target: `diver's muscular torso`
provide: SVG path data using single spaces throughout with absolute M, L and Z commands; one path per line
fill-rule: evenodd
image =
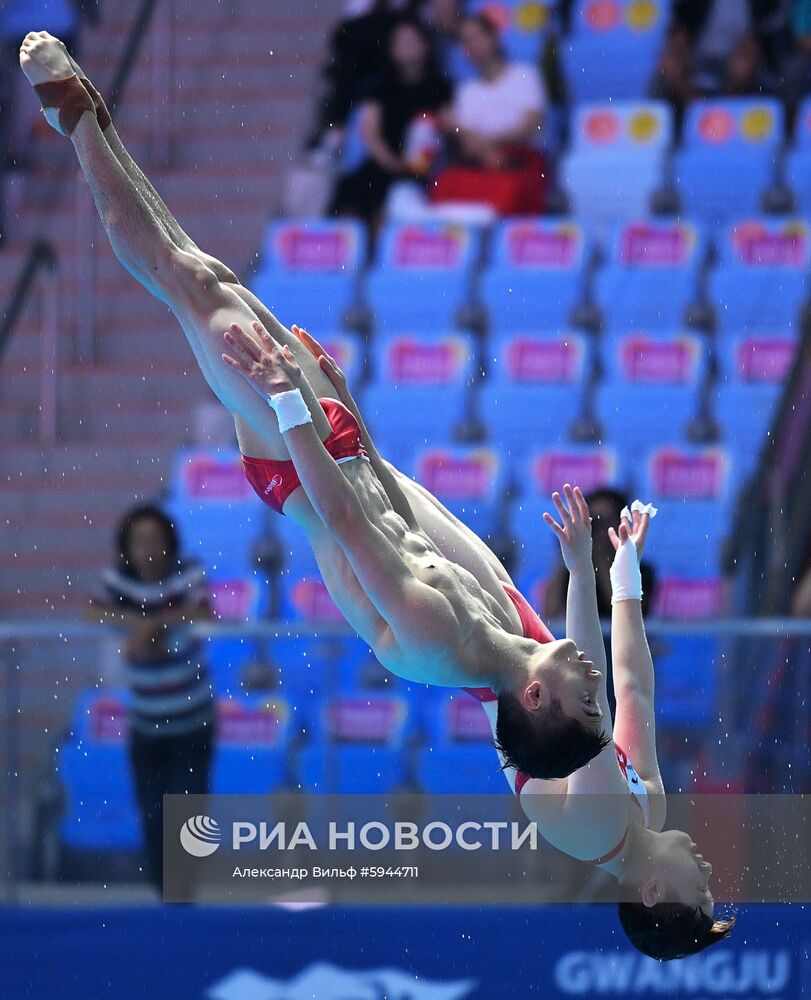
M 380 661 L 391 672 L 414 682 L 453 686 L 475 685 L 480 682 L 475 655 L 468 648 L 471 635 L 485 623 L 512 635 L 521 636 L 521 623 L 500 582 L 485 559 L 473 560 L 477 575 L 447 559 L 425 532 L 412 530 L 393 509 L 379 481 L 366 460 L 342 462 L 341 469 L 353 486 L 367 516 L 386 536 L 415 577 L 441 594 L 448 602 L 459 625 L 457 640 L 453 648 L 440 651 L 434 658 L 426 658 L 424 652 L 395 649 L 379 641 L 369 600 L 361 589 L 348 563 L 336 553 L 334 544 L 327 541 L 322 532 L 308 532 L 328 591 L 349 622 L 370 645 Z M 308 503 L 302 491 L 296 491 L 287 501 L 285 511 L 296 519 L 297 507 Z M 481 581 L 491 584 L 486 590 Z M 301 519 L 307 531 L 307 522 Z

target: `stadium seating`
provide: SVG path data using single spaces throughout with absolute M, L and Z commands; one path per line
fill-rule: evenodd
M 403 468 L 431 492 L 452 512 L 484 538 L 496 529 L 508 472 L 508 468 L 498 449 L 482 446 L 435 447 L 420 448 L 411 466 Z
M 425 701 L 425 743 L 417 753 L 417 778 L 422 791 L 437 794 L 475 794 L 494 793 L 503 794 L 509 790 L 494 746 L 490 723 L 480 703 L 465 692 L 435 689 L 435 693 Z
M 717 329 L 721 337 L 745 331 L 752 333 L 789 332 L 799 329 L 800 312 L 808 293 L 807 273 L 811 257 L 811 235 L 807 223 L 801 220 L 777 218 L 773 219 L 757 219 L 738 223 L 730 228 L 719 240 L 720 266 L 710 274 L 709 295 L 715 309 Z
M 589 370 L 589 347 L 585 335 L 576 333 L 549 334 L 510 332 L 494 334 L 487 340 L 488 378 L 479 390 L 479 414 L 486 428 L 488 438 L 511 464 L 523 459 L 529 449 L 566 440 L 572 423 L 580 412 L 582 394 Z
M 556 24 L 556 0 L 539 0 L 529 3 L 524 0 L 501 0 L 496 5 L 490 0 L 468 0 L 465 6 L 465 13 L 471 15 L 485 13 L 497 24 L 505 53 L 510 61 L 526 63 L 536 66 L 540 63 L 544 47 L 551 30 Z M 475 76 L 475 70 L 459 45 L 450 49 L 448 64 L 449 75 L 458 83 Z
M 378 257 L 366 278 L 366 301 L 372 312 L 377 332 L 452 330 L 457 324 L 459 310 L 469 301 L 472 269 L 480 257 L 481 233 L 472 228 L 450 223 L 390 224 L 381 235 Z
M 714 667 L 719 661 L 720 645 L 717 637 L 696 635 L 668 636 L 655 639 L 656 699 L 656 721 L 659 726 L 682 730 L 711 725 L 717 716 L 717 679 Z
M 662 441 L 686 441 L 688 425 L 697 412 L 699 387 L 705 372 L 705 351 L 703 341 L 698 335 L 690 333 L 629 333 L 606 334 L 601 345 L 605 378 L 597 394 L 597 413 L 602 429 L 603 439 L 617 448 L 626 463 L 631 464 L 638 460 L 639 454 Z
M 795 198 L 797 210 L 807 215 L 811 215 L 811 98 L 807 98 L 800 106 L 796 118 L 792 145 L 785 158 L 785 179 Z
M 672 141 L 673 125 L 671 108 L 660 102 L 616 102 L 581 105 L 576 111 L 572 123 L 572 146 L 563 158 L 560 167 L 561 183 L 570 196 L 572 211 L 580 221 L 603 227 L 631 218 L 644 217 L 649 213 L 652 195 L 663 185 L 665 154 Z
M 403 785 L 407 777 L 406 738 L 415 722 L 409 701 L 397 694 L 371 694 L 365 690 L 322 699 L 310 730 L 308 745 L 298 754 L 297 767 L 299 786 L 306 791 L 350 793 L 390 792 Z
M 573 310 L 583 300 L 583 274 L 587 259 L 587 244 L 582 227 L 570 220 L 526 219 L 508 220 L 501 223 L 493 235 L 490 265 L 482 273 L 480 284 L 480 299 L 486 311 L 491 329 L 555 330 L 568 328 Z
M 430 443 L 449 444 L 454 440 L 454 431 L 467 414 L 470 383 L 475 371 L 474 345 L 471 336 L 459 333 L 432 334 L 401 333 L 376 337 L 372 350 L 373 381 L 360 394 L 363 415 L 382 454 L 394 457 L 398 464 L 406 464 L 412 460 L 417 449 Z
M 282 697 L 246 697 L 218 701 L 217 730 L 212 772 L 211 786 L 213 794 L 263 794 L 291 784 L 292 780 L 288 767 L 292 707 Z
M 684 214 L 700 218 L 707 223 L 721 223 L 760 211 L 762 197 L 774 182 L 776 157 L 783 140 L 783 108 L 778 101 L 767 98 L 732 98 L 694 102 L 688 109 L 684 126 L 683 147 L 674 157 L 673 167 L 674 179 L 680 195 Z
M 717 345 L 719 380 L 713 391 L 714 414 L 720 427 L 721 439 L 734 455 L 740 483 L 754 472 L 769 430 L 777 414 L 782 390 L 793 365 L 797 349 L 796 333 L 762 335 L 746 334 L 724 337 Z
M 510 515 L 510 530 L 517 543 L 517 564 L 514 577 L 519 588 L 536 608 L 542 608 L 546 582 L 557 560 L 559 548 L 555 537 L 542 518 L 544 511 L 554 512 L 550 506 L 552 492 L 561 490 L 565 483 L 578 484 L 587 495 L 599 487 L 619 485 L 621 472 L 616 453 L 611 448 L 579 445 L 565 445 L 557 448 L 542 447 L 530 450 L 517 471 L 520 493 L 512 505 Z
M 662 601 L 661 612 L 667 616 L 680 617 L 695 604 L 694 616 L 711 615 L 719 599 L 719 578 L 721 546 L 730 528 L 729 517 L 738 481 L 732 453 L 722 447 L 662 443 L 637 458 L 634 492 L 659 507 L 661 520 L 652 536 L 649 556 L 662 577 L 657 583 L 657 600 Z
M 576 5 L 571 36 L 563 44 L 562 53 L 569 100 L 574 104 L 590 101 L 612 99 L 639 99 L 645 95 L 657 64 L 667 20 L 667 5 L 663 3 L 640 3 L 636 0 L 582 0 Z
M 601 309 L 604 328 L 612 330 L 672 330 L 680 328 L 684 323 L 686 311 L 696 301 L 698 275 L 706 250 L 703 231 L 695 224 L 681 220 L 638 220 L 618 225 L 611 240 L 607 265 L 596 274 L 594 289 L 595 298 Z
M 66 794 L 66 810 L 60 821 L 60 834 L 64 846 L 80 851 L 124 851 L 137 849 L 141 841 L 140 819 L 137 811 L 127 738 L 127 707 L 130 700 L 125 690 L 110 689 L 100 692 L 94 689 L 79 696 L 73 722 L 73 738 L 61 747 L 56 759 L 57 772 Z
M 280 221 L 269 226 L 262 249 L 261 266 L 250 286 L 267 307 L 288 327 L 295 322 L 316 332 L 341 329 L 347 310 L 357 305 L 358 273 L 366 258 L 366 236 L 362 225 L 352 221 L 329 222 L 320 220 L 307 222 Z

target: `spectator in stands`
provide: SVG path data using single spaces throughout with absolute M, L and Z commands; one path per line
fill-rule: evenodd
M 609 571 L 615 555 L 615 551 L 606 530 L 620 523 L 622 510 L 629 502 L 621 492 L 608 488 L 601 488 L 588 495 L 587 501 L 592 518 L 593 557 L 596 574 L 598 607 L 601 618 L 610 619 L 612 590 Z M 568 586 L 568 573 L 561 559 L 553 573 L 545 592 L 544 612 L 546 619 L 561 618 L 565 616 L 565 605 Z M 654 571 L 644 560 L 641 567 L 643 590 L 642 605 L 643 615 L 648 613 L 654 587 Z
M 485 13 L 461 19 L 460 40 L 468 58 L 477 71 L 478 77 L 460 84 L 454 98 L 451 122 L 456 141 L 459 165 L 442 172 L 432 193 L 437 200 L 463 200 L 489 203 L 502 214 L 536 213 L 542 210 L 544 189 L 544 159 L 538 147 L 547 99 L 539 70 L 528 64 L 508 62 L 503 48 L 498 29 Z
M 441 133 L 451 100 L 451 86 L 436 68 L 430 33 L 420 22 L 412 18 L 403 18 L 395 23 L 389 35 L 387 68 L 379 84 L 373 88 L 361 108 L 361 131 L 369 155 L 356 169 L 339 180 L 333 202 L 333 212 L 357 216 L 373 223 L 378 219 L 390 186 L 397 180 L 424 178 Z M 428 129 L 427 155 L 412 140 L 416 128 Z
M 138 804 L 142 816 L 150 879 L 160 892 L 162 884 L 162 794 L 207 794 L 215 730 L 214 699 L 200 641 L 189 637 L 187 624 L 212 618 L 201 567 L 180 557 L 179 539 L 171 520 L 157 506 L 145 505 L 129 511 L 118 528 L 118 564 L 103 573 L 101 593 L 89 603 L 88 619 L 125 626 L 124 659 L 132 698 L 130 714 L 130 751 Z
M 615 556 L 615 551 L 608 535 L 608 528 L 621 522 L 620 512 L 629 502 L 623 494 L 610 488 L 601 488 L 588 495 L 587 501 L 592 520 L 592 553 L 595 570 L 598 608 L 601 619 L 610 620 L 612 615 L 610 568 Z M 545 591 L 543 612 L 546 620 L 565 619 L 569 574 L 561 558 L 551 576 Z M 650 608 L 655 585 L 654 571 L 647 562 L 642 561 L 640 567 L 643 588 L 642 605 L 643 615 L 647 615 Z M 608 670 L 607 677 L 609 704 L 613 713 L 615 706 L 612 671 Z M 611 662 L 610 641 L 606 641 L 606 654 L 610 666 Z
M 430 3 L 425 0 L 351 0 L 346 6 L 344 19 L 338 24 L 330 40 L 329 62 L 323 72 L 327 92 L 321 108 L 318 124 L 308 144 L 311 149 L 321 146 L 332 152 L 340 146 L 350 114 L 385 77 L 389 62 L 389 56 L 386 41 L 396 23 L 404 16 L 424 21 Z
M 679 112 L 694 98 L 722 95 L 741 96 L 767 92 L 773 89 L 777 39 L 782 23 L 780 0 L 678 0 L 673 7 L 671 25 L 652 88 L 652 96 L 669 100 Z

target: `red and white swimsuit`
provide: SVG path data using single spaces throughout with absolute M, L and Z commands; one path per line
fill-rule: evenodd
M 517 590 L 503 583 L 504 589 L 518 611 L 521 620 L 524 638 L 531 638 L 543 643 L 554 641 L 554 637 L 526 599 Z M 649 826 L 650 816 L 650 806 L 646 786 L 637 773 L 624 750 L 615 743 L 614 745 L 618 766 L 628 786 L 629 791 L 641 807 L 645 826 Z M 496 693 L 486 688 L 464 688 L 463 690 L 482 703 L 483 707 L 498 700 Z M 584 863 L 594 865 L 604 864 L 613 859 L 623 848 L 627 834 L 627 830 L 621 841 L 610 851 L 598 858 Z M 520 770 L 515 775 L 514 793 L 518 796 L 531 777 Z

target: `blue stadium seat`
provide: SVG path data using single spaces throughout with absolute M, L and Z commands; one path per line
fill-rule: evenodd
M 407 330 L 422 331 L 446 330 L 456 327 L 458 310 L 469 302 L 471 274 L 480 254 L 481 233 L 476 230 L 456 224 L 443 223 L 400 224 L 391 222 L 382 233 L 377 261 L 368 273 L 366 281 L 366 300 L 373 313 L 378 332 Z
M 65 846 L 78 850 L 117 851 L 137 850 L 141 843 L 141 829 L 135 794 L 127 739 L 129 695 L 127 691 L 111 688 L 101 691 L 94 689 L 82 692 L 77 699 L 74 715 L 72 739 L 61 746 L 56 759 L 56 770 L 65 792 L 66 810 L 60 821 L 60 836 Z
M 713 666 L 719 662 L 720 649 L 718 639 L 711 636 L 689 635 L 669 635 L 656 639 L 655 667 L 656 675 L 656 719 L 660 726 L 679 729 L 708 726 L 713 723 L 717 715 L 717 672 Z
M 491 263 L 482 273 L 480 281 L 480 299 L 487 312 L 491 327 L 502 329 L 512 328 L 552 330 L 566 328 L 569 324 L 573 309 L 583 300 L 583 273 L 586 262 L 587 243 L 582 227 L 570 220 L 516 219 L 503 222 L 494 233 Z
M 666 25 L 666 5 L 650 3 L 641 4 L 636 0 L 621 0 L 615 3 L 605 3 L 600 0 L 581 0 L 573 19 L 573 32 L 561 49 L 569 99 L 574 104 L 595 100 L 642 99 L 646 93 L 657 62 Z
M 397 464 L 409 464 L 418 449 L 429 444 L 451 442 L 457 426 L 466 416 L 470 382 L 475 369 L 475 357 L 472 339 L 468 335 L 452 334 L 405 334 L 385 336 L 375 341 L 373 352 L 374 381 L 363 390 L 361 399 L 362 411 L 380 451 Z
M 717 386 L 713 393 L 713 404 L 714 414 L 719 425 L 722 443 L 735 457 L 736 473 L 742 486 L 756 471 L 762 450 L 766 445 L 779 409 L 782 386 L 778 383 L 729 383 Z
M 794 219 L 755 219 L 732 226 L 720 242 L 720 266 L 710 274 L 709 295 L 716 312 L 719 334 L 758 333 L 799 330 L 801 309 L 808 294 L 807 273 L 811 258 L 811 234 L 806 222 Z
M 496 529 L 508 468 L 497 450 L 482 446 L 458 446 L 454 447 L 430 447 L 418 451 L 412 465 L 403 469 L 421 483 L 450 510 L 480 536 L 484 537 Z
M 113 744 L 83 744 L 71 743 L 63 745 L 58 756 L 57 772 L 66 791 L 67 809 L 60 822 L 60 833 L 63 844 L 77 850 L 110 851 L 126 851 L 137 850 L 141 843 L 140 817 L 136 805 L 129 752 L 126 740 Z
M 263 245 L 261 266 L 250 287 L 271 311 L 286 325 L 297 323 L 310 329 L 317 335 L 320 330 L 333 330 L 342 328 L 346 311 L 357 304 L 358 276 L 366 255 L 366 240 L 364 228 L 354 221 L 317 221 L 299 222 L 280 221 L 269 226 Z
M 694 224 L 682 221 L 664 220 L 641 220 L 618 226 L 613 235 L 608 265 L 597 273 L 595 281 L 595 298 L 602 311 L 604 328 L 614 330 L 632 329 L 663 330 L 678 329 L 684 322 L 686 310 L 696 300 L 698 271 L 705 254 L 705 243 L 702 231 Z
M 679 443 L 661 443 L 649 452 L 642 462 L 635 463 L 642 473 L 634 484 L 634 491 L 647 501 L 654 503 L 660 511 L 651 540 L 650 557 L 658 569 L 679 579 L 715 579 L 719 575 L 721 545 L 730 528 L 729 516 L 738 485 L 733 454 L 723 447 L 683 445 Z M 657 583 L 657 600 L 661 590 Z
M 253 697 L 222 700 L 218 703 L 217 733 L 212 771 L 212 793 L 217 794 L 261 794 L 272 791 L 290 782 L 291 776 L 288 770 L 292 707 L 281 697 L 251 696 Z
M 760 212 L 760 199 L 774 182 L 776 157 L 783 138 L 783 108 L 777 100 L 766 98 L 731 98 L 720 100 L 695 101 L 688 109 L 684 129 L 683 148 L 675 155 L 673 165 L 675 183 L 680 193 L 683 212 L 709 222 L 724 223 L 735 217 Z
M 185 551 L 201 561 L 208 572 L 229 576 L 246 576 L 251 574 L 250 548 L 262 528 L 264 513 L 257 497 L 245 476 L 239 451 L 230 449 L 195 449 L 178 452 L 173 470 L 167 510 L 174 520 L 182 537 Z
M 797 209 L 807 215 L 811 215 L 811 97 L 804 99 L 797 113 L 792 146 L 786 156 L 784 165 L 786 182 L 795 196 Z
M 505 458 L 521 461 L 528 451 L 543 442 L 550 443 L 566 440 L 572 423 L 580 413 L 585 382 L 589 371 L 589 346 L 584 335 L 577 333 L 498 333 L 487 339 L 489 377 L 478 391 L 480 416 L 487 430 L 488 439 Z
M 409 701 L 398 695 L 378 695 L 363 690 L 323 700 L 309 736 L 311 742 L 297 755 L 298 782 L 304 790 L 344 793 L 390 792 L 403 784 L 407 776 L 405 739 L 415 723 Z
M 541 517 L 545 511 L 555 514 L 550 495 L 555 491 L 560 491 L 566 482 L 580 486 L 587 495 L 599 487 L 619 485 L 621 471 L 616 452 L 612 449 L 598 446 L 568 445 L 561 447 L 529 450 L 523 461 L 515 470 L 520 494 L 510 507 L 510 530 L 517 543 L 517 565 L 514 577 L 519 588 L 537 609 L 542 609 L 545 585 L 558 557 L 558 542 Z
M 491 0 L 469 0 L 465 5 L 465 13 L 471 15 L 485 13 L 498 25 L 502 47 L 510 62 L 523 62 L 538 67 L 547 40 L 551 32 L 557 25 L 556 0 L 538 0 L 529 4 L 524 0 L 501 0 L 495 6 Z M 462 82 L 476 76 L 476 71 L 458 44 L 450 49 L 446 70 L 456 82 Z
M 425 699 L 423 729 L 426 741 L 417 754 L 417 777 L 424 792 L 438 794 L 465 794 L 504 793 L 509 791 L 495 748 L 490 723 L 480 703 L 462 690 L 434 689 L 431 696 Z
M 607 226 L 626 219 L 643 217 L 648 214 L 652 195 L 662 186 L 665 154 L 672 140 L 673 125 L 671 108 L 660 102 L 618 102 L 582 105 L 576 111 L 573 124 L 571 148 L 562 159 L 560 173 L 563 188 L 569 193 L 574 214 L 596 226 Z

